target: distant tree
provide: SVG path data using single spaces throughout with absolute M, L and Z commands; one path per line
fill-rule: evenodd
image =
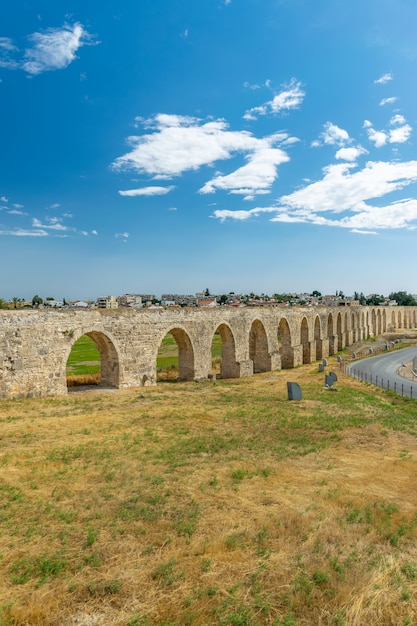
M 313 297 L 321 298 L 322 296 L 321 292 L 320 292 L 316 290 L 314 290 L 310 295 Z
M 35 295 L 32 299 L 32 305 L 34 308 L 38 308 L 39 306 L 39 305 L 43 304 L 43 300 L 39 295 Z
M 378 305 L 385 300 L 384 296 L 380 296 L 375 294 L 366 299 L 366 304 L 371 306 Z
M 361 292 L 358 299 L 361 306 L 366 305 L 366 298 L 363 292 Z
M 400 291 L 398 292 L 394 292 L 389 294 L 389 298 L 390 300 L 394 300 L 401 306 L 417 306 L 417 302 L 414 297 L 410 294 L 404 291 Z
M 204 295 L 207 297 L 211 295 L 210 292 L 210 291 L 207 287 L 204 291 Z
M 226 303 L 228 300 L 228 296 L 224 294 L 220 296 L 219 301 L 221 305 L 227 304 Z
M 19 308 L 20 303 L 20 299 L 17 297 L 13 297 L 12 300 L 12 304 L 14 309 L 15 309 Z
M 4 299 L 0 298 L 0 309 L 5 309 L 7 308 L 6 303 Z

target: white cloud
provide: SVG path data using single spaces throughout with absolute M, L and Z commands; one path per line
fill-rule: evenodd
M 404 116 L 399 114 L 397 114 L 393 116 L 390 121 L 390 125 L 401 125 L 406 123 L 406 120 Z
M 389 131 L 389 143 L 403 143 L 407 142 L 411 134 L 412 130 L 411 126 L 407 124 L 403 126 Z
M 11 215 L 17 215 L 26 216 L 29 214 L 18 209 L 12 209 L 7 211 L 7 213 Z
M 155 131 L 141 136 L 130 137 L 129 142 L 133 147 L 132 151 L 118 158 L 112 165 L 115 171 L 131 170 L 152 175 L 156 179 L 171 178 L 179 175 L 188 170 L 198 170 L 202 165 L 209 166 L 216 161 L 229 159 L 241 153 L 246 159 L 248 164 L 225 176 L 219 175 L 207 182 L 201 189 L 201 193 L 210 193 L 216 189 L 225 189 L 235 193 L 257 193 L 269 188 L 277 175 L 277 165 L 288 160 L 287 154 L 274 146 L 289 139 L 287 133 L 280 133 L 259 139 L 247 131 L 230 131 L 226 122 L 220 119 L 206 122 L 196 118 L 159 114 L 145 125 Z
M 392 144 L 395 143 L 403 143 L 407 142 L 411 134 L 412 130 L 411 126 L 406 121 L 402 115 L 398 114 L 391 118 L 390 123 L 389 121 L 390 126 L 396 126 L 398 127 L 388 130 L 375 130 L 372 124 L 369 120 L 365 120 L 363 127 L 367 129 L 368 138 L 378 149 L 388 143 Z
M 258 217 L 262 213 L 266 213 L 275 212 L 278 210 L 275 208 L 271 208 L 267 207 L 265 208 L 257 208 L 249 210 L 215 210 L 212 217 L 216 218 L 223 222 L 228 218 L 231 218 L 240 221 L 244 221 L 253 217 Z
M 62 224 L 62 218 L 54 217 L 49 217 L 45 219 L 47 223 L 43 224 L 39 219 L 35 218 L 32 219 L 32 226 L 36 228 L 40 228 L 50 230 L 58 231 L 62 231 L 75 230 L 69 227 Z
M 124 243 L 127 242 L 127 241 L 129 237 L 129 233 L 127 232 L 123 232 L 121 233 L 115 233 L 115 238 L 119 238 L 123 240 Z
M 275 95 L 273 99 L 257 107 L 252 108 L 245 112 L 244 119 L 249 120 L 254 120 L 261 116 L 268 114 L 278 114 L 282 112 L 287 112 L 293 109 L 298 109 L 302 103 L 305 93 L 300 82 L 293 78 L 288 85 L 284 85 L 282 90 L 279 94 Z
M 8 202 L 8 198 L 5 196 L 1 196 L 0 199 L 0 201 L 6 203 Z
M 296 209 L 308 212 L 322 212 L 331 211 L 337 213 L 352 209 L 364 200 L 381 197 L 393 191 L 399 190 L 412 183 L 417 181 L 417 161 L 409 161 L 404 163 L 376 162 L 368 162 L 364 168 L 353 173 L 350 171 L 356 166 L 352 164 L 344 163 L 328 166 L 323 170 L 324 174 L 322 180 L 313 183 L 300 190 L 280 198 L 280 204 L 290 209 Z
M 393 76 L 392 73 L 386 73 L 379 78 L 375 80 L 374 79 L 374 83 L 379 84 L 385 84 L 390 81 L 393 80 Z
M 392 192 L 399 191 L 407 186 L 417 182 L 417 160 L 407 162 L 369 162 L 362 169 L 352 172 L 355 164 L 347 163 L 327 166 L 323 171 L 323 178 L 293 193 L 279 198 L 277 206 L 258 208 L 248 211 L 236 211 L 216 210 L 212 216 L 222 221 L 226 219 L 245 220 L 263 213 L 274 213 L 271 222 L 292 223 L 306 223 L 322 226 L 340 227 L 364 234 L 375 234 L 378 230 L 406 228 L 411 230 L 417 228 L 417 199 L 412 198 L 372 205 L 368 201 L 381 198 Z M 329 213 L 334 217 L 327 217 L 325 213 Z
M 92 230 L 91 233 L 93 235 L 98 236 L 98 232 L 96 230 Z
M 398 99 L 397 97 L 391 97 L 383 99 L 382 99 L 379 104 L 381 106 L 383 106 L 387 104 L 391 104 L 395 103 Z
M 28 37 L 33 46 L 25 50 L 25 60 L 22 64 L 22 69 L 31 75 L 36 75 L 46 71 L 66 68 L 70 63 L 76 59 L 76 53 L 79 48 L 87 43 L 91 43 L 91 36 L 80 23 L 75 23 L 73 26 L 65 25 L 61 28 L 50 28 L 44 32 L 36 32 Z
M 34 230 L 14 229 L 8 230 L 0 230 L 0 235 L 6 236 L 8 235 L 12 236 L 31 237 L 41 237 L 48 236 L 47 232 L 43 230 Z
M 201 193 L 211 193 L 218 189 L 228 190 L 235 194 L 245 195 L 249 199 L 253 199 L 253 195 L 268 192 L 277 177 L 277 166 L 290 160 L 288 156 L 284 151 L 272 147 L 273 141 L 265 141 L 265 145 L 260 144 L 255 152 L 246 157 L 248 163 L 229 174 L 222 176 L 220 175 L 216 176 L 207 182 L 200 190 Z
M 351 147 L 340 148 L 336 153 L 336 159 L 343 160 L 351 162 L 355 162 L 362 154 L 366 154 L 369 152 L 361 146 Z
M 0 67 L 6 69 L 17 69 L 19 66 L 18 62 L 11 55 L 18 51 L 18 49 L 13 43 L 12 39 L 7 37 L 0 37 Z
M 370 127 L 372 128 L 368 128 L 368 137 L 371 142 L 378 148 L 384 146 L 387 142 L 388 138 L 387 134 L 383 131 L 376 131 L 374 128 Z
M 331 122 L 327 122 L 324 126 L 324 130 L 320 136 L 323 142 L 328 145 L 338 145 L 342 146 L 350 142 L 350 138 L 347 131 L 339 127 Z
M 163 186 L 150 186 L 146 187 L 137 189 L 125 190 L 119 190 L 119 194 L 122 196 L 134 197 L 137 196 L 148 196 L 163 195 L 167 194 L 175 188 L 175 186 L 161 187 Z

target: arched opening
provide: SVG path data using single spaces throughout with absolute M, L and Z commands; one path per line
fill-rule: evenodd
M 331 313 L 328 315 L 327 331 L 329 343 L 329 355 L 334 355 L 334 338 L 333 321 L 333 317 Z
M 267 336 L 263 324 L 258 320 L 256 320 L 252 323 L 249 335 L 249 357 L 253 363 L 253 372 L 256 373 L 271 371 L 271 360 L 268 348 Z
M 80 337 L 73 345 L 67 361 L 66 369 L 67 375 L 67 386 L 70 387 L 100 385 L 100 387 L 115 388 L 119 388 L 119 360 L 117 352 L 113 343 L 107 336 L 100 332 L 96 331 L 91 331 Z
M 377 316 L 377 334 L 378 336 L 381 334 L 382 330 L 381 313 L 380 309 L 379 311 L 378 309 Z
M 357 332 L 356 319 L 354 313 L 352 313 L 351 316 L 351 331 L 352 341 L 354 344 L 357 340 Z
M 279 324 L 278 331 L 278 344 L 279 352 L 281 356 L 281 365 L 282 369 L 288 369 L 294 367 L 294 356 L 292 347 L 291 342 L 291 335 L 289 326 L 287 320 L 284 318 L 282 318 Z
M 157 381 L 189 381 L 194 380 L 194 351 L 189 337 L 183 329 L 177 328 L 173 328 L 164 337 L 159 347 L 157 355 Z
M 314 326 L 314 339 L 316 346 L 316 360 L 321 360 L 323 357 L 322 346 L 321 329 L 320 320 L 318 316 L 316 316 Z
M 221 378 L 239 378 L 239 367 L 236 361 L 235 350 L 235 343 L 232 331 L 229 326 L 225 324 L 221 324 L 217 329 L 213 337 L 211 350 L 213 369 L 213 373 L 219 373 Z
M 343 347 L 343 341 L 342 318 L 340 312 L 337 317 L 337 349 L 338 351 L 342 349 Z
M 372 310 L 371 317 L 372 328 L 373 336 L 376 337 L 378 333 L 377 331 L 376 314 L 375 310 Z
M 303 364 L 307 364 L 311 362 L 311 349 L 310 345 L 309 336 L 308 324 L 306 318 L 304 317 L 301 324 L 300 337 L 300 342 L 302 346 L 303 354 Z

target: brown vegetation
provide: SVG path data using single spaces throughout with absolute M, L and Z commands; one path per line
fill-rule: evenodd
M 178 384 L 116 391 L 96 390 L 60 398 L 4 402 L 0 408 L 0 624 L 15 626 L 154 626 L 198 626 L 411 625 L 417 622 L 417 495 L 417 432 L 416 403 L 339 375 L 338 392 L 328 392 L 316 364 L 292 370 L 258 375 L 250 379 Z M 303 401 L 288 402 L 285 383 L 291 380 L 302 385 Z

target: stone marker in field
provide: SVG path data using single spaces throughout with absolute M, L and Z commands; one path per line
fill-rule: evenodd
M 338 380 L 337 376 L 335 372 L 331 372 L 328 374 L 326 374 L 325 379 L 325 386 L 330 389 L 334 389 L 333 388 L 334 383 Z
M 319 372 L 324 372 L 325 367 L 323 363 L 319 363 Z
M 287 382 L 287 386 L 288 400 L 302 400 L 302 394 L 300 386 L 297 383 L 293 382 Z
M 328 365 L 328 362 L 326 358 L 323 358 L 322 363 L 325 367 L 326 366 Z

